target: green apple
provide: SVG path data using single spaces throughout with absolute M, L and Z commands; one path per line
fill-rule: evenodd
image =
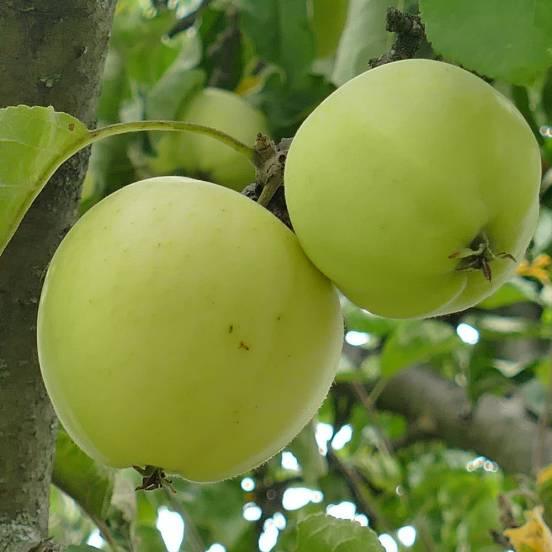
M 76 443 L 92 458 L 115 467 L 155 465 L 194 481 L 214 481 L 235 476 L 260 464 L 284 447 L 314 415 L 331 386 L 342 347 L 343 327 L 337 294 L 332 284 L 306 258 L 294 234 L 268 211 L 236 192 L 220 186 L 183 177 L 157 177 L 126 186 L 91 208 L 65 237 L 49 267 L 40 302 L 38 321 L 38 352 L 45 385 L 62 424 Z
M 539 147 L 528 125 L 514 106 L 485 81 L 456 66 L 429 60 L 415 59 L 391 63 L 368 71 L 345 84 L 320 104 L 301 126 L 292 143 L 286 163 L 285 188 L 290 217 L 302 247 L 315 265 L 335 283 L 350 300 L 377 315 L 398 318 L 428 317 L 463 310 L 488 296 L 514 272 L 516 259 L 521 261 L 537 223 L 541 167 Z
M 150 167 L 156 174 L 170 174 L 178 171 L 190 176 L 199 175 L 207 180 L 238 190 L 255 181 L 255 171 L 253 166 L 247 159 L 224 144 L 211 137 L 190 132 L 171 132 L 163 135 L 155 145 L 157 156 L 150 161 Z M 249 104 L 246 100 L 234 93 L 216 88 L 205 88 L 192 97 L 178 114 L 178 120 L 209 126 L 226 133 L 248 145 L 254 146 L 256 137 L 259 132 L 267 134 L 267 122 L 263 114 Z

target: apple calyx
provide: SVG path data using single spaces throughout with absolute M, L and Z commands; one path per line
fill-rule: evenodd
M 483 231 L 473 240 L 468 248 L 464 248 L 449 255 L 448 259 L 460 259 L 456 269 L 457 271 L 470 270 L 481 270 L 486 280 L 492 282 L 492 272 L 490 263 L 497 258 L 507 258 L 514 262 L 517 262 L 514 256 L 507 252 L 494 253 L 490 245 L 489 239 Z
M 142 484 L 135 489 L 136 491 L 140 490 L 149 491 L 155 490 L 161 488 L 167 488 L 174 493 L 176 493 L 176 491 L 172 485 L 172 480 L 168 479 L 164 470 L 158 467 L 150 465 L 146 465 L 144 468 L 134 465 L 133 467 L 142 477 Z

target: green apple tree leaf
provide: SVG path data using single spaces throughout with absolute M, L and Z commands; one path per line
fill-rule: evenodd
M 298 2 L 294 0 L 239 0 L 238 5 L 241 10 L 241 25 L 244 32 L 252 41 L 258 53 L 264 59 L 285 70 L 288 88 L 294 90 L 302 87 L 308 78 L 315 53 L 314 37 L 309 27 L 310 23 L 306 2 Z
M 81 122 L 68 114 L 55 112 L 53 108 L 20 106 L 0 109 L 0 255 L 16 230 L 30 205 L 57 168 L 80 148 L 76 146 L 87 138 L 88 130 Z
M 205 82 L 205 73 L 201 70 L 195 69 L 191 69 L 185 65 L 177 65 L 165 73 L 152 89 L 146 99 L 146 115 L 148 118 L 163 119 L 177 119 L 180 111 L 187 100 L 203 87 Z
M 492 78 L 502 79 L 512 83 L 521 85 L 530 83 L 552 65 L 552 12 L 550 0 L 447 0 L 420 0 L 420 7 L 428 38 L 436 52 L 443 55 L 448 60 Z
M 61 427 L 57 434 L 56 448 L 52 481 L 56 486 L 74 499 L 94 520 L 105 519 L 110 505 L 113 491 L 113 471 L 97 463 L 87 456 L 71 439 Z
M 462 346 L 462 342 L 451 327 L 443 322 L 432 320 L 422 321 L 401 321 L 391 336 L 385 342 L 380 359 L 382 376 L 386 378 L 393 376 L 402 369 L 417 363 L 427 361 L 434 357 L 449 353 Z
M 353 521 L 338 519 L 322 514 L 314 514 L 299 523 L 297 533 L 297 545 L 296 552 L 384 552 L 384 548 L 380 543 L 376 535 L 371 529 L 364 527 Z
M 388 8 L 397 6 L 397 0 L 351 0 L 346 25 L 340 40 L 336 55 L 335 63 L 331 80 L 335 85 L 339 86 L 368 69 L 370 60 L 383 54 L 389 47 L 392 41 L 392 35 L 386 29 L 386 15 Z

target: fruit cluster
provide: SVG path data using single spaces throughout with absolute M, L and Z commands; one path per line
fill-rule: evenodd
M 163 176 L 140 181 L 109 196 L 85 214 L 65 238 L 52 260 L 41 298 L 38 325 L 39 356 L 46 385 L 60 419 L 72 438 L 91 456 L 112 466 L 157 466 L 195 481 L 213 481 L 234 476 L 261 464 L 285 446 L 313 416 L 329 390 L 340 356 L 343 332 L 337 288 L 353 302 L 377 315 L 399 318 L 423 318 L 466 309 L 491 293 L 513 273 L 516 258 L 521 260 L 536 226 L 540 177 L 540 153 L 528 125 L 511 104 L 481 79 L 455 66 L 429 60 L 409 60 L 385 65 L 356 77 L 332 94 L 306 119 L 291 144 L 285 167 L 285 195 L 295 235 L 264 208 L 229 188 L 185 177 Z M 224 169 L 204 165 L 203 150 L 188 137 L 170 144 L 171 151 L 200 151 L 185 162 L 199 170 L 210 170 L 221 182 L 228 170 L 234 187 L 239 176 L 223 151 Z M 212 91 L 195 101 L 208 107 Z

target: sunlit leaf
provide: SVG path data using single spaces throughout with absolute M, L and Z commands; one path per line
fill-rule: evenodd
M 381 372 L 384 377 L 391 377 L 401 369 L 419 362 L 426 361 L 436 356 L 451 352 L 463 345 L 451 326 L 441 322 L 431 321 L 409 321 L 401 323 L 385 343 L 381 357 Z
M 522 302 L 541 302 L 533 284 L 520 278 L 516 278 L 506 283 L 490 296 L 478 304 L 476 308 L 490 310 L 511 305 Z
M 420 0 L 420 6 L 428 37 L 435 51 L 450 60 L 489 77 L 502 79 L 515 84 L 529 84 L 552 64 L 552 11 L 549 0 L 533 0 L 529 1 L 509 0 Z
M 314 56 L 314 39 L 309 27 L 307 3 L 294 0 L 239 0 L 238 4 L 242 10 L 242 29 L 252 40 L 260 57 L 269 62 L 276 64 L 285 71 L 288 88 L 294 89 L 300 87 L 308 75 Z
M 165 543 L 161 534 L 157 528 L 150 526 L 138 525 L 135 529 L 135 542 L 138 550 L 161 552 L 166 552 L 166 548 Z
M 298 525 L 297 538 L 297 552 L 384 552 L 384 549 L 373 531 L 353 521 L 338 519 L 322 514 L 317 514 L 308 517 Z
M 146 116 L 150 119 L 177 119 L 179 112 L 186 101 L 193 93 L 200 89 L 204 83 L 205 75 L 202 70 L 192 70 L 185 65 L 172 67 L 156 84 L 152 89 L 146 100 Z
M 53 108 L 19 106 L 0 109 L 0 255 L 16 230 L 29 207 L 57 167 L 79 149 L 77 145 L 86 138 L 88 131 L 81 122 L 68 114 L 55 112 Z
M 387 9 L 398 4 L 398 0 L 351 0 L 346 24 L 338 47 L 332 80 L 338 86 L 364 71 L 368 70 L 370 60 L 383 54 L 391 44 L 392 36 L 386 30 L 386 17 Z
M 52 479 L 54 484 L 70 496 L 80 505 L 82 509 L 94 518 L 104 519 L 110 506 L 113 489 L 113 471 L 97 463 L 85 454 L 70 438 L 64 430 L 60 427 L 57 438 L 54 467 Z

